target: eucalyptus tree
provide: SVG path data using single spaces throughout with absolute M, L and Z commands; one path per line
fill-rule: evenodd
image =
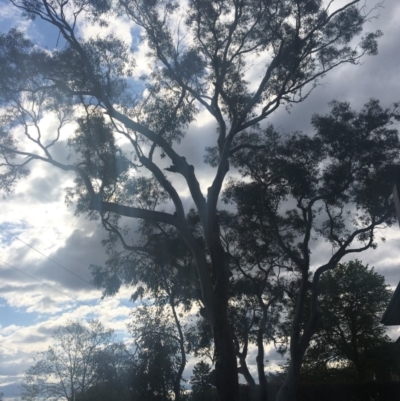
M 282 136 L 271 126 L 262 133 L 252 137 L 253 150 L 243 149 L 234 156 L 234 163 L 246 180 L 231 180 L 225 191 L 225 200 L 236 205 L 238 213 L 238 224 L 244 227 L 250 227 L 257 238 L 256 246 L 262 248 L 271 247 L 271 240 L 292 263 L 293 277 L 285 290 L 286 294 L 294 303 L 293 313 L 290 317 L 290 361 L 286 377 L 277 397 L 279 401 L 293 398 L 304 355 L 317 328 L 320 317 L 318 299 L 326 300 L 327 295 L 319 285 L 320 278 L 325 272 L 334 271 L 344 256 L 362 252 L 377 246 L 376 230 L 392 225 L 395 220 L 395 210 L 391 193 L 398 171 L 400 143 L 397 130 L 391 125 L 400 119 L 397 103 L 390 108 L 383 109 L 377 100 L 370 100 L 360 112 L 353 111 L 348 103 L 333 102 L 331 114 L 323 116 L 313 116 L 312 123 L 316 132 L 312 137 L 299 133 Z M 313 250 L 324 243 L 331 249 L 324 256 L 318 255 L 318 259 L 313 259 Z M 344 286 L 346 278 L 342 276 L 342 282 L 337 286 Z M 340 278 L 340 268 L 338 274 L 330 273 Z M 340 312 L 335 318 L 341 320 Z
M 238 151 L 254 146 L 247 139 L 267 117 L 281 106 L 303 101 L 321 76 L 343 63 L 357 64 L 364 54 L 376 54 L 379 32 L 369 33 L 357 42 L 352 39 L 361 33 L 363 25 L 370 17 L 358 0 L 353 0 L 336 7 L 336 1 L 324 3 L 320 0 L 232 0 L 179 2 L 167 0 L 142 1 L 106 0 L 9 0 L 28 19 L 40 19 L 58 32 L 62 49 L 44 49 L 14 29 L 0 37 L 1 157 L 1 188 L 7 191 L 20 179 L 27 175 L 29 165 L 39 162 L 76 175 L 75 186 L 69 191 L 69 199 L 76 201 L 79 212 L 106 217 L 111 214 L 175 227 L 194 258 L 201 290 L 201 299 L 213 332 L 216 354 L 217 387 L 222 400 L 235 400 L 239 392 L 234 340 L 228 317 L 230 259 L 221 240 L 217 209 L 221 191 L 230 168 L 230 160 Z M 208 150 L 208 159 L 213 161 L 215 172 L 206 189 L 202 187 L 194 167 L 177 146 L 200 113 L 206 113 L 213 119 L 217 135 Z M 96 24 L 99 29 L 107 28 L 108 20 L 122 16 L 135 25 L 148 46 L 147 60 L 152 71 L 139 82 L 133 76 L 135 51 L 114 35 L 87 36 L 82 33 L 86 23 Z M 182 194 L 189 195 L 198 213 L 202 230 L 202 243 L 197 240 L 187 222 Z M 69 161 L 58 158 L 60 148 L 67 143 L 73 156 Z M 59 122 L 49 130 L 44 130 L 42 120 L 49 116 Z M 169 202 L 175 210 L 171 213 L 162 208 L 161 202 Z M 151 201 L 144 199 L 142 191 L 152 194 Z M 72 121 L 76 129 L 72 136 L 68 126 Z M 124 236 L 123 223 L 116 228 Z M 182 180 L 188 191 L 179 190 Z
M 86 324 L 76 321 L 68 321 L 62 326 L 55 330 L 53 335 L 54 343 L 47 351 L 38 354 L 35 364 L 26 371 L 24 381 L 21 387 L 21 399 L 29 401 L 33 401 L 38 399 L 75 401 L 77 399 L 84 399 L 87 394 L 101 386 L 112 386 L 116 392 L 113 399 L 120 399 L 125 389 L 117 379 L 127 375 L 130 368 L 131 357 L 124 345 L 115 340 L 113 330 L 107 330 L 98 320 L 92 320 Z M 111 390 L 107 395 L 111 394 Z
M 164 378 L 164 386 L 173 392 L 175 400 L 181 400 L 182 378 L 187 358 L 185 328 L 182 320 L 187 317 L 194 302 L 198 297 L 199 286 L 193 259 L 184 242 L 173 228 L 160 224 L 150 224 L 144 221 L 139 230 L 142 238 L 141 243 L 134 246 L 126 244 L 122 249 L 116 246 L 116 242 L 124 240 L 117 229 L 115 218 L 103 216 L 103 225 L 110 234 L 105 243 L 108 256 L 105 266 L 91 266 L 95 284 L 104 289 L 104 295 L 113 295 L 118 291 L 122 282 L 135 288 L 130 299 L 139 305 L 132 311 L 133 323 L 129 326 L 140 350 L 138 354 L 141 359 L 140 363 L 144 363 L 143 359 L 149 352 L 149 344 L 154 342 L 169 343 L 168 347 L 164 345 L 164 366 L 168 371 L 168 379 Z M 149 366 L 148 370 L 158 370 L 157 366 Z M 141 379 L 150 379 L 149 374 Z M 141 387 L 147 387 L 144 382 Z M 153 385 L 157 379 L 156 374 Z

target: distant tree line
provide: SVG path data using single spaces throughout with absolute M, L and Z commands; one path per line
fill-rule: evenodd
M 22 400 L 32 401 L 41 399 L 75 401 L 137 401 L 141 400 L 162 401 L 181 399 L 185 401 L 210 401 L 219 399 L 215 384 L 215 370 L 213 366 L 213 350 L 211 334 L 196 321 L 197 333 L 191 332 L 194 327 L 182 321 L 182 313 L 175 320 L 167 301 L 164 305 L 155 303 L 149 304 L 144 303 L 133 310 L 129 329 L 134 339 L 133 346 L 128 348 L 124 343 L 116 341 L 113 331 L 106 329 L 99 321 L 93 320 L 87 322 L 69 321 L 54 332 L 53 343 L 47 351 L 38 354 L 37 362 L 26 371 L 25 380 L 22 386 Z M 297 390 L 299 400 L 316 400 L 328 391 L 323 399 L 363 400 L 372 395 L 376 400 L 395 400 L 400 393 L 400 344 L 389 339 L 379 321 L 392 293 L 385 283 L 384 278 L 369 267 L 356 260 L 339 265 L 337 269 L 324 275 L 321 280 L 322 297 L 320 302 L 321 314 L 317 330 L 305 355 Z M 281 365 L 281 370 L 265 375 L 268 400 L 274 400 L 289 367 L 291 362 Z M 239 386 L 240 400 L 258 400 L 262 390 L 259 383 L 252 387 L 248 384 Z M 182 379 L 182 368 L 185 364 L 188 353 L 200 358 L 193 368 L 192 376 L 187 383 Z M 286 326 L 291 321 L 295 303 L 288 298 L 286 309 Z M 179 329 L 183 335 L 183 353 Z M 208 354 L 211 364 L 203 360 Z

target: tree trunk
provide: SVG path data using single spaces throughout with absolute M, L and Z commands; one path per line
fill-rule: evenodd
M 291 359 L 286 377 L 280 389 L 279 390 L 275 401 L 296 401 L 296 388 L 300 373 L 302 358 L 295 355 L 291 355 Z
M 238 356 L 239 360 L 240 367 L 238 370 L 239 373 L 242 374 L 246 381 L 249 387 L 250 391 L 250 400 L 253 401 L 259 401 L 258 391 L 258 387 L 254 379 L 251 375 L 246 362 L 245 357 L 241 356 Z
M 279 390 L 275 401 L 296 401 L 296 388 L 299 377 L 304 355 L 315 329 L 316 319 L 316 314 L 312 312 L 305 326 L 303 334 L 300 336 L 300 329 L 307 291 L 308 283 L 308 269 L 303 269 L 301 282 L 297 299 L 297 303 L 290 336 L 290 361 L 288 370 L 284 382 Z
M 206 245 L 210 252 L 212 272 L 212 279 L 213 283 L 210 302 L 206 304 L 208 310 L 207 315 L 212 327 L 216 358 L 215 370 L 216 372 L 216 385 L 220 401 L 239 401 L 239 389 L 238 370 L 234 337 L 231 325 L 228 318 L 228 308 L 230 280 L 229 257 L 221 243 L 220 236 L 220 229 L 215 216 L 211 216 L 204 225 Z
M 186 364 L 186 354 L 184 346 L 184 339 L 182 331 L 179 320 L 176 313 L 174 306 L 172 307 L 175 321 L 178 329 L 180 341 L 179 342 L 181 354 L 181 362 L 175 379 L 174 388 L 175 401 L 180 401 L 181 399 L 181 383 L 183 372 L 185 368 Z
M 225 251 L 219 241 L 219 228 L 214 232 L 215 236 L 213 245 L 210 250 L 211 256 L 213 273 L 215 278 L 215 284 L 213 289 L 212 316 L 212 325 L 216 356 L 216 385 L 219 395 L 220 401 L 235 401 L 239 399 L 239 390 L 238 371 L 236 353 L 232 328 L 228 318 L 229 282 L 230 273 L 229 268 L 229 261 Z
M 185 342 L 183 333 L 182 329 L 175 307 L 175 301 L 174 297 L 169 288 L 167 290 L 169 297 L 170 306 L 173 313 L 174 318 L 176 327 L 178 331 L 179 337 L 179 344 L 181 355 L 181 361 L 175 380 L 173 388 L 174 393 L 175 397 L 175 401 L 181 401 L 181 385 L 182 377 L 186 364 L 186 359 Z
M 238 373 L 236 355 L 231 328 L 227 315 L 227 304 L 224 305 L 225 302 L 219 301 L 221 302 L 215 301 L 215 316 L 213 324 L 213 330 L 216 355 L 216 385 L 219 395 L 221 401 L 234 401 L 238 400 L 239 394 Z
M 181 234 L 187 244 L 192 251 L 195 258 L 202 291 L 202 301 L 205 306 L 203 317 L 207 319 L 211 325 L 213 333 L 216 358 L 216 363 L 215 367 L 216 375 L 216 385 L 218 392 L 220 401 L 237 401 L 239 398 L 239 389 L 238 372 L 235 347 L 232 329 L 228 317 L 229 283 L 230 274 L 228 257 L 220 241 L 218 224 L 214 223 L 212 232 L 205 236 L 207 247 L 210 252 L 212 268 L 212 275 L 210 275 L 207 267 L 206 256 L 203 250 L 199 248 L 198 243 L 190 232 L 181 232 Z M 203 226 L 206 234 L 209 228 L 208 224 Z
M 258 401 L 258 397 L 257 395 L 258 389 L 256 383 L 249 370 L 247 364 L 246 359 L 248 351 L 249 333 L 251 326 L 246 329 L 246 333 L 244 339 L 243 349 L 240 353 L 240 348 L 239 343 L 233 329 L 233 333 L 236 350 L 236 356 L 238 359 L 240 367 L 238 369 L 238 373 L 243 376 L 247 383 L 250 389 L 251 397 L 251 401 Z
M 257 334 L 257 340 L 258 354 L 256 358 L 259 382 L 259 401 L 267 401 L 268 397 L 267 392 L 267 380 L 265 375 L 264 364 L 264 359 L 265 355 L 263 341 L 263 329 L 264 328 L 260 327 Z M 261 322 L 264 324 L 264 321 Z
M 301 337 L 299 336 L 297 323 L 291 335 L 290 356 L 291 358 L 287 374 L 283 383 L 278 393 L 275 401 L 296 401 L 296 387 L 300 376 L 300 372 L 306 350 L 310 342 L 312 335 L 314 334 L 317 320 L 317 313 L 313 313 L 310 317 L 308 321 Z

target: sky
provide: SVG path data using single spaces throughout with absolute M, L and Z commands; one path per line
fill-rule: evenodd
M 129 341 L 126 325 L 130 320 L 129 313 L 134 306 L 129 300 L 132 290 L 124 287 L 116 297 L 101 299 L 101 290 L 94 288 L 88 267 L 92 264 L 101 265 L 105 260 L 105 253 L 100 242 L 106 235 L 96 222 L 74 215 L 74 207 L 65 204 L 65 188 L 72 184 L 73 177 L 41 165 L 35 165 L 29 178 L 21 181 L 13 194 L 0 199 L 0 387 L 8 398 L 16 397 L 25 370 L 32 364 L 37 351 L 45 351 L 50 344 L 52 332 L 67 320 L 97 318 L 106 326 L 115 330 L 119 338 Z M 329 111 L 329 102 L 333 100 L 349 101 L 354 109 L 359 109 L 371 98 L 378 98 L 385 107 L 400 99 L 400 3 L 396 0 L 386 0 L 376 12 L 379 16 L 366 25 L 366 31 L 381 30 L 384 35 L 379 41 L 378 55 L 364 58 L 359 66 L 344 65 L 329 73 L 305 102 L 293 106 L 289 113 L 282 107 L 268 119 L 281 132 L 301 131 L 311 133 L 310 121 L 313 114 L 323 114 Z M 395 226 L 384 233 L 388 241 L 379 244 L 377 250 L 368 251 L 359 256 L 363 262 L 375 267 L 376 271 L 385 276 L 387 283 L 394 288 L 400 280 L 400 228 Z M 187 136 L 179 148 L 195 168 L 203 189 L 208 187 L 211 168 L 203 163 L 202 149 L 214 133 L 209 119 L 201 113 L 190 127 Z M 0 0 L 0 31 L 4 32 L 16 25 L 29 37 L 50 49 L 57 45 L 57 33 L 40 21 L 25 21 L 8 1 Z M 113 32 L 136 50 L 136 77 L 149 71 L 145 61 L 146 45 L 139 42 L 137 29 L 126 20 L 110 21 L 109 33 Z M 82 36 L 87 38 L 96 34 L 99 29 L 86 23 L 81 26 Z M 268 347 L 267 357 L 273 366 L 284 361 Z M 326 251 L 323 246 L 314 250 L 313 255 L 316 264 Z M 400 334 L 400 328 L 394 327 L 387 332 L 395 340 Z M 183 184 L 178 184 L 179 193 L 185 198 L 187 191 Z M 367 0 L 367 8 L 377 3 Z M 188 366 L 186 377 L 190 374 L 192 362 Z M 51 130 L 53 122 L 49 120 L 47 129 Z M 188 198 L 185 206 L 192 206 Z

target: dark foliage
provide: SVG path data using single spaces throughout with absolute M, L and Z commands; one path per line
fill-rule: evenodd
M 395 348 L 386 335 L 386 331 L 380 321 L 384 311 L 392 295 L 392 291 L 388 289 L 383 277 L 370 268 L 355 260 L 338 266 L 335 270 L 325 273 L 322 277 L 320 283 L 320 291 L 319 308 L 321 317 L 320 324 L 305 357 L 305 365 L 303 371 L 305 375 L 310 374 L 317 379 L 322 379 L 324 375 L 332 375 L 331 369 L 335 370 L 332 366 L 344 366 L 349 365 L 348 374 L 352 378 L 351 372 L 355 373 L 354 379 L 361 381 L 372 380 L 378 375 L 383 373 L 382 368 L 384 361 L 388 356 L 386 349 Z M 390 371 L 390 359 L 386 361 L 387 367 L 386 371 Z M 385 379 L 391 378 L 389 374 Z
M 77 212 L 99 220 L 128 250 L 142 252 L 132 244 L 131 218 L 144 220 L 162 231 L 166 225 L 178 232 L 194 262 L 182 273 L 198 295 L 206 319 L 212 327 L 218 392 L 224 401 L 236 400 L 239 392 L 236 358 L 239 352 L 245 360 L 245 344 L 231 328 L 230 307 L 232 257 L 221 237 L 222 231 L 217 207 L 231 160 L 238 165 L 243 157 L 256 164 L 261 152 L 248 153 L 259 148 L 259 124 L 284 103 L 288 105 L 303 101 L 323 75 L 342 63 L 357 64 L 363 55 L 377 53 L 377 40 L 382 32 L 367 33 L 355 43 L 355 39 L 370 16 L 358 0 L 352 1 L 333 11 L 319 0 L 233 1 L 191 1 L 183 3 L 167 0 L 115 0 L 68 0 L 60 2 L 44 0 L 12 0 L 12 4 L 28 19 L 39 19 L 57 29 L 62 45 L 60 49 L 45 49 L 27 40 L 15 29 L 0 35 L 0 104 L 2 108 L 0 138 L 0 190 L 11 191 L 18 180 L 25 177 L 32 162 L 40 162 L 76 175 L 74 186 L 68 190 L 68 201 L 77 203 Z M 270 158 L 275 164 L 268 166 L 261 160 L 265 171 L 272 167 L 278 169 L 277 181 L 254 194 L 246 207 L 256 206 L 263 212 L 290 194 L 300 201 L 301 214 L 291 211 L 275 223 L 288 228 L 283 234 L 283 242 L 290 251 L 287 256 L 296 264 L 307 263 L 308 245 L 299 250 L 297 237 L 308 230 L 301 213 L 311 216 L 314 212 L 306 201 L 322 196 L 328 213 L 335 213 L 330 221 L 338 228 L 343 224 L 336 212 L 344 202 L 353 201 L 361 208 L 357 223 L 364 227 L 355 237 L 370 246 L 374 244 L 371 231 L 363 231 L 373 214 L 372 226 L 386 220 L 386 185 L 390 178 L 384 170 L 390 158 L 386 151 L 383 158 L 365 160 L 355 151 L 355 161 L 337 158 L 323 173 L 315 175 L 319 154 L 329 154 L 329 146 L 334 147 L 335 139 L 319 130 L 323 145 L 305 136 L 294 136 L 282 146 L 281 160 Z M 205 197 L 194 168 L 177 147 L 190 125 L 203 110 L 212 117 L 218 131 L 208 159 L 216 169 Z M 140 29 L 149 48 L 150 74 L 142 78 L 137 92 L 138 79 L 132 79 L 134 50 L 113 35 L 85 39 L 77 30 L 84 21 L 105 27 L 110 19 L 122 15 Z M 257 325 L 258 335 L 265 336 L 270 329 L 264 320 L 271 293 L 266 286 L 242 303 L 252 302 L 262 324 Z M 107 265 L 108 271 L 98 281 L 110 293 L 115 293 L 126 278 L 129 285 L 135 280 L 132 271 L 122 273 L 113 265 Z M 199 232 L 194 232 L 184 207 L 181 187 L 171 178 L 176 174 L 181 177 L 199 216 Z M 317 233 L 343 249 L 349 237 L 341 230 L 339 238 L 329 234 L 331 225 L 321 227 Z M 249 82 L 246 77 L 256 57 L 262 57 L 264 68 L 258 81 Z M 69 161 L 57 158 L 55 147 L 67 144 L 71 153 Z M 57 126 L 52 132 L 43 132 L 43 116 L 56 118 Z M 362 121 L 354 117 L 336 128 L 348 124 L 352 131 Z M 64 127 L 74 121 L 78 127 L 72 138 Z M 371 200 L 365 195 L 375 185 L 380 196 Z M 382 133 L 382 150 L 387 151 L 388 131 Z M 182 16 L 182 33 L 171 22 Z M 269 274 L 261 274 L 252 284 L 254 289 Z M 371 134 L 371 143 L 381 149 L 379 140 Z M 357 169 L 361 162 L 372 162 L 369 167 Z M 264 138 L 260 147 L 275 145 Z M 166 211 L 165 202 L 173 206 L 173 212 Z M 338 113 L 342 118 L 346 110 L 338 106 Z M 268 300 L 263 300 L 264 289 L 268 292 Z M 192 281 L 193 264 L 197 274 Z M 338 190 L 341 196 L 331 199 Z M 363 139 L 361 134 L 355 137 L 356 141 Z M 355 181 L 360 186 L 347 186 Z

